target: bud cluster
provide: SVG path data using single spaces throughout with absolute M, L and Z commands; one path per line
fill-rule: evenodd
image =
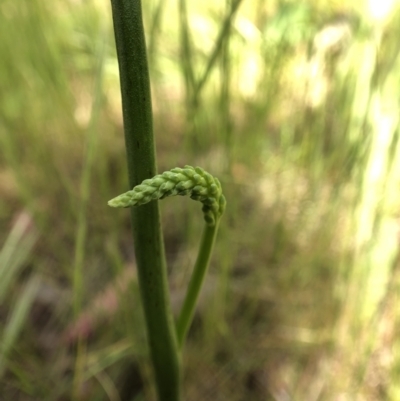
M 199 167 L 186 166 L 183 168 L 175 168 L 158 175 L 150 179 L 144 180 L 141 184 L 136 186 L 131 190 L 109 201 L 108 205 L 112 207 L 127 207 L 143 205 L 153 200 L 163 199 L 164 197 L 179 195 L 183 196 L 188 195 L 191 199 L 199 201 L 203 203 L 203 211 L 205 220 L 207 224 L 213 226 L 222 215 L 225 209 L 226 202 L 219 180 L 208 173 Z

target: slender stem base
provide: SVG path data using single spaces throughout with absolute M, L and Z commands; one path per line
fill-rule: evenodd
M 219 222 L 218 220 L 214 226 L 205 225 L 203 232 L 199 251 L 183 305 L 177 322 L 176 327 L 179 348 L 181 349 L 183 346 L 187 332 L 193 319 L 196 304 L 204 279 L 209 263 L 216 236 L 218 229 Z

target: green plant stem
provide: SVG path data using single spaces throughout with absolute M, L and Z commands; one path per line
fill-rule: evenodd
M 193 61 L 191 41 L 186 0 L 179 0 L 179 11 L 178 9 L 179 17 L 180 39 L 181 44 L 180 48 L 181 56 L 181 62 L 182 70 L 185 81 L 186 97 L 188 100 L 195 85 L 195 79 L 193 65 Z
M 192 321 L 197 301 L 209 263 L 217 232 L 218 232 L 219 221 L 217 221 L 215 225 L 211 226 L 206 224 L 203 231 L 201 242 L 197 258 L 185 298 L 176 326 L 179 347 L 182 349 L 186 335 Z
M 141 297 L 143 305 L 151 357 L 154 368 L 159 401 L 178 401 L 180 397 L 180 361 L 167 287 L 166 268 L 158 202 L 151 202 L 139 208 L 131 208 L 134 244 Z M 122 104 L 129 177 L 129 189 L 146 179 L 156 175 L 156 166 L 152 122 L 150 87 L 140 0 L 111 0 L 121 83 Z
M 74 296 L 73 305 L 74 318 L 76 319 L 81 311 L 82 302 L 84 287 L 83 273 L 85 260 L 85 249 L 88 227 L 88 221 L 87 210 L 90 197 L 90 190 L 92 170 L 95 160 L 95 155 L 97 140 L 96 132 L 98 131 L 98 122 L 101 105 L 103 72 L 105 55 L 106 41 L 104 32 L 100 32 L 98 40 L 97 59 L 94 81 L 92 111 L 87 134 L 86 154 L 83 163 L 83 167 L 81 175 L 80 189 L 81 199 L 79 206 L 77 224 L 77 230 L 75 238 L 74 268 L 73 275 L 73 292 Z
M 206 67 L 202 75 L 196 84 L 193 97 L 197 98 L 199 96 L 204 86 L 207 81 L 215 63 L 223 47 L 224 42 L 229 38 L 231 27 L 232 21 L 242 1 L 243 0 L 235 0 L 232 4 L 230 9 L 228 13 L 223 22 L 221 29 L 217 38 L 216 39 L 213 51 L 212 52 L 207 61 Z

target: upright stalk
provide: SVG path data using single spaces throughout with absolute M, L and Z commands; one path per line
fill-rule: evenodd
M 158 202 L 151 202 L 139 208 L 131 208 L 134 244 L 140 288 L 152 361 L 155 373 L 159 401 L 178 401 L 180 397 L 180 367 L 179 354 L 168 294 L 165 259 Z M 152 115 L 149 78 L 141 6 L 140 0 L 111 0 L 120 75 L 124 125 L 129 177 L 129 187 L 132 188 L 144 180 L 156 175 L 156 166 L 152 122 Z
M 198 254 L 192 275 L 189 284 L 185 298 L 176 326 L 179 347 L 182 349 L 187 332 L 193 319 L 195 308 L 209 263 L 217 232 L 218 232 L 219 220 L 213 225 L 205 225 Z

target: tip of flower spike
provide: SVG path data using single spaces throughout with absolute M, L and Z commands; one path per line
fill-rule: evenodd
M 110 207 L 119 208 L 125 208 L 131 206 L 130 202 L 129 204 L 130 199 L 124 194 L 121 195 L 116 197 L 107 202 Z
M 118 207 L 122 207 L 118 204 L 120 203 L 116 200 L 118 198 L 114 198 L 112 199 L 107 202 L 108 206 L 116 208 Z

